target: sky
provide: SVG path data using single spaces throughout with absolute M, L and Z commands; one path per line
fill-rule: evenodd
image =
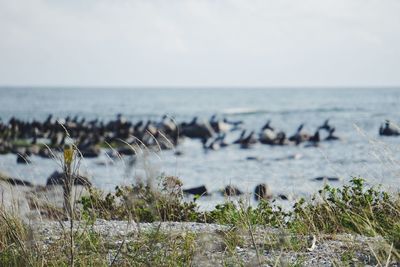
M 23 86 L 184 87 L 354 87 L 400 86 L 400 0 L 394 0 L 181 0 L 0 0 L 0 85 Z

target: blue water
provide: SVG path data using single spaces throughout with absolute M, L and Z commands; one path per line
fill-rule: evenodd
M 214 114 L 234 120 L 243 120 L 245 129 L 258 131 L 269 118 L 272 122 L 272 126 L 291 135 L 301 123 L 305 123 L 305 129 L 311 134 L 327 117 L 336 128 L 336 133 L 342 140 L 337 142 L 323 143 L 317 148 L 306 148 L 302 146 L 271 147 L 259 144 L 248 150 L 242 150 L 234 145 L 221 150 L 204 153 L 199 142 L 192 140 L 186 140 L 175 149 L 184 152 L 182 156 L 175 156 L 171 150 L 159 153 L 147 152 L 133 169 L 124 168 L 125 160 L 112 161 L 104 155 L 94 160 L 84 160 L 80 171 L 91 176 L 95 185 L 107 190 L 112 190 L 117 184 L 133 182 L 136 177 L 156 176 L 161 173 L 179 176 L 187 187 L 205 184 L 210 191 L 215 191 L 230 183 L 250 192 L 257 183 L 267 183 L 275 194 L 281 193 L 288 194 L 294 199 L 314 193 L 323 186 L 321 182 L 312 181 L 311 178 L 324 175 L 342 177 L 341 181 L 331 183 L 338 186 L 346 182 L 353 176 L 363 176 L 371 184 L 381 184 L 395 191 L 400 189 L 400 170 L 399 159 L 400 137 L 378 137 L 379 126 L 387 118 L 396 123 L 400 123 L 400 90 L 384 88 L 366 89 L 215 89 L 127 89 L 105 88 L 2 88 L 0 90 L 0 116 L 5 122 L 12 116 L 28 120 L 33 118 L 43 120 L 50 114 L 61 117 L 78 115 L 89 119 L 98 118 L 105 120 L 114 119 L 117 113 L 121 113 L 127 118 L 135 121 L 141 119 L 159 119 L 164 114 L 170 115 L 178 121 L 189 120 L 195 116 L 206 120 Z M 25 166 L 15 164 L 15 155 L 0 156 L 0 171 L 39 183 L 44 183 L 49 174 L 58 167 L 57 162 L 34 157 L 32 164 Z M 202 205 L 212 205 L 224 199 L 215 193 L 213 197 L 202 199 Z M 259 157 L 258 161 L 247 161 L 248 156 Z M 233 140 L 240 132 L 227 136 Z M 300 159 L 286 159 L 295 155 Z

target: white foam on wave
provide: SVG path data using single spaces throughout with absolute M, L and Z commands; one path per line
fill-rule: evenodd
M 255 114 L 266 113 L 269 111 L 265 110 L 252 108 L 240 107 L 238 108 L 229 108 L 222 111 L 222 114 L 225 115 L 242 115 Z

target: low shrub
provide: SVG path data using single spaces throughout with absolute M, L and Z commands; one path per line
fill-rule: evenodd
M 104 196 L 100 191 L 92 189 L 89 195 L 82 198 L 79 202 L 83 208 L 83 215 L 92 218 L 99 218 L 120 220 L 133 219 L 138 222 L 171 221 L 200 221 L 198 207 L 195 202 L 184 202 L 181 188 L 182 184 L 178 178 L 169 176 L 164 177 L 160 177 L 160 183 L 157 189 L 141 183 L 130 186 L 116 187 L 115 193 L 109 193 Z

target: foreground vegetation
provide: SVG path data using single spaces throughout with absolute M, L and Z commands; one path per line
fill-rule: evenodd
M 117 187 L 115 193 L 105 194 L 95 189 L 90 189 L 90 194 L 80 199 L 74 217 L 84 227 L 79 230 L 67 227 L 63 233 L 52 242 L 43 242 L 43 236 L 35 236 L 34 231 L 17 217 L 0 210 L 0 266 L 108 266 L 112 265 L 125 266 L 176 266 L 205 265 L 212 255 L 205 255 L 204 251 L 223 251 L 216 262 L 222 265 L 270 265 L 285 264 L 278 258 L 273 261 L 264 255 L 273 252 L 283 253 L 292 252 L 312 253 L 317 240 L 332 239 L 344 233 L 357 234 L 368 237 L 381 237 L 379 244 L 367 244 L 367 249 L 351 245 L 338 258 L 332 254 L 331 264 L 342 266 L 364 264 L 356 258 L 363 256 L 364 263 L 383 265 L 400 261 L 400 194 L 391 195 L 375 187 L 365 187 L 363 178 L 353 178 L 348 185 L 338 188 L 334 188 L 327 185 L 310 200 L 301 199 L 296 203 L 291 211 L 286 211 L 269 201 L 261 201 L 256 208 L 246 205 L 245 201 L 229 201 L 216 207 L 210 211 L 199 211 L 195 200 L 188 202 L 183 201 L 181 182 L 177 177 L 162 177 L 158 187 L 142 184 L 125 187 Z M 128 235 L 120 242 L 105 237 L 93 227 L 97 219 L 116 220 L 125 220 L 135 222 L 160 222 L 165 221 L 211 223 L 226 225 L 223 231 L 218 231 L 206 239 L 202 234 L 186 231 L 172 233 L 163 231 L 158 227 L 139 232 L 133 236 Z M 246 263 L 238 254 L 243 247 L 251 248 L 254 253 Z M 297 256 L 289 265 L 303 265 L 302 258 Z M 276 231 L 266 231 L 267 227 Z M 362 249 L 364 254 L 359 254 Z

